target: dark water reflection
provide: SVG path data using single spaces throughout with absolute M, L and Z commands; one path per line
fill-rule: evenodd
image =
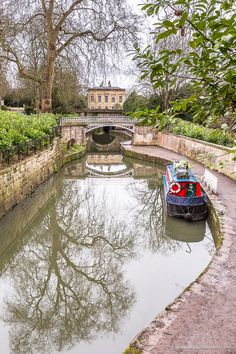
M 173 219 L 166 219 L 162 203 L 162 167 L 128 159 L 124 161 L 122 155 L 91 155 L 81 162 L 76 162 L 66 166 L 59 176 L 38 194 L 37 200 L 32 199 L 26 202 L 28 216 L 38 202 L 45 196 L 45 205 L 27 225 L 21 224 L 21 208 L 16 209 L 6 220 L 2 220 L 0 240 L 13 239 L 2 251 L 0 259 L 1 310 L 0 343 L 5 353 L 62 352 L 88 354 L 97 353 L 110 354 L 121 353 L 133 336 L 155 317 L 158 312 L 178 295 L 203 269 L 209 261 L 214 251 L 214 245 L 206 222 L 190 224 Z

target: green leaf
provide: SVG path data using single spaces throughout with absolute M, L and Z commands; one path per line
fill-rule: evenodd
M 188 102 L 184 101 L 182 103 L 182 110 L 185 111 L 186 111 L 187 107 L 187 103 Z
M 177 31 L 173 29 L 169 29 L 171 30 L 168 30 L 159 34 L 156 38 L 156 42 L 157 42 L 162 39 L 166 38 L 173 34 L 176 34 L 177 32 Z
M 181 17 L 179 21 L 179 26 L 182 27 L 184 26 L 186 21 L 188 17 L 188 13 L 186 12 L 184 12 Z
M 196 26 L 199 30 L 204 31 L 206 28 L 206 21 L 199 21 Z
M 168 20 L 164 20 L 162 23 L 162 25 L 163 25 L 167 28 L 175 28 L 175 26 L 173 22 Z
M 187 65 L 190 66 L 192 66 L 192 62 L 187 58 L 184 58 L 183 62 Z

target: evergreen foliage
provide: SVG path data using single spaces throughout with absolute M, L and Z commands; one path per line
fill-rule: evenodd
M 0 110 L 0 153 L 8 158 L 16 153 L 21 153 L 23 154 L 31 148 L 35 149 L 37 147 L 36 143 L 38 142 L 38 148 L 41 149 L 47 147 L 50 141 L 49 137 L 50 138 L 53 134 L 53 129 L 57 124 L 57 117 L 51 114 L 43 114 L 39 116 L 36 115 L 26 116 L 15 113 Z
M 193 84 L 194 90 L 194 95 L 187 99 L 190 104 L 194 120 L 210 124 L 218 122 L 228 124 L 230 129 L 235 127 L 236 119 L 236 62 L 235 58 L 236 50 L 236 18 L 235 13 L 236 5 L 234 0 L 200 0 L 196 1 L 190 0 L 174 0 L 170 1 L 160 0 L 149 0 L 142 8 L 148 15 L 158 17 L 153 33 L 153 42 L 144 50 L 136 46 L 135 58 L 142 69 L 143 78 L 150 78 L 155 89 L 168 87 L 169 91 L 179 79 L 187 80 Z M 174 37 L 172 36 L 186 37 L 186 46 L 185 51 L 181 48 L 163 49 L 165 41 Z M 180 104 L 176 106 L 176 110 L 185 111 L 187 104 L 183 99 Z M 156 56 L 156 48 L 162 48 Z

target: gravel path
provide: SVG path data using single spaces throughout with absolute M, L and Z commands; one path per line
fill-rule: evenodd
M 179 353 L 194 354 L 201 353 L 205 354 L 226 353 L 236 354 L 236 182 L 221 174 L 214 172 L 218 179 L 218 196 L 212 196 L 211 198 L 220 218 L 222 231 L 224 236 L 223 244 L 206 271 L 179 297 L 169 306 L 142 332 L 136 337 L 132 343 L 132 347 L 141 349 L 143 354 L 155 354 L 159 353 L 164 354 Z M 184 156 L 162 148 L 157 147 L 131 146 L 124 146 L 125 150 L 132 151 L 138 154 L 166 160 L 186 159 Z M 198 163 L 191 160 L 193 171 L 199 176 L 203 175 L 204 171 L 204 167 Z

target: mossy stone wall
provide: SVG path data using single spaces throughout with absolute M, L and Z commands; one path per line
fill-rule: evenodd
M 0 218 L 7 214 L 8 211 L 21 202 L 28 196 L 41 184 L 45 181 L 55 172 L 57 172 L 63 158 L 63 147 L 61 139 L 55 139 L 52 146 L 50 148 L 8 167 L 0 171 Z

